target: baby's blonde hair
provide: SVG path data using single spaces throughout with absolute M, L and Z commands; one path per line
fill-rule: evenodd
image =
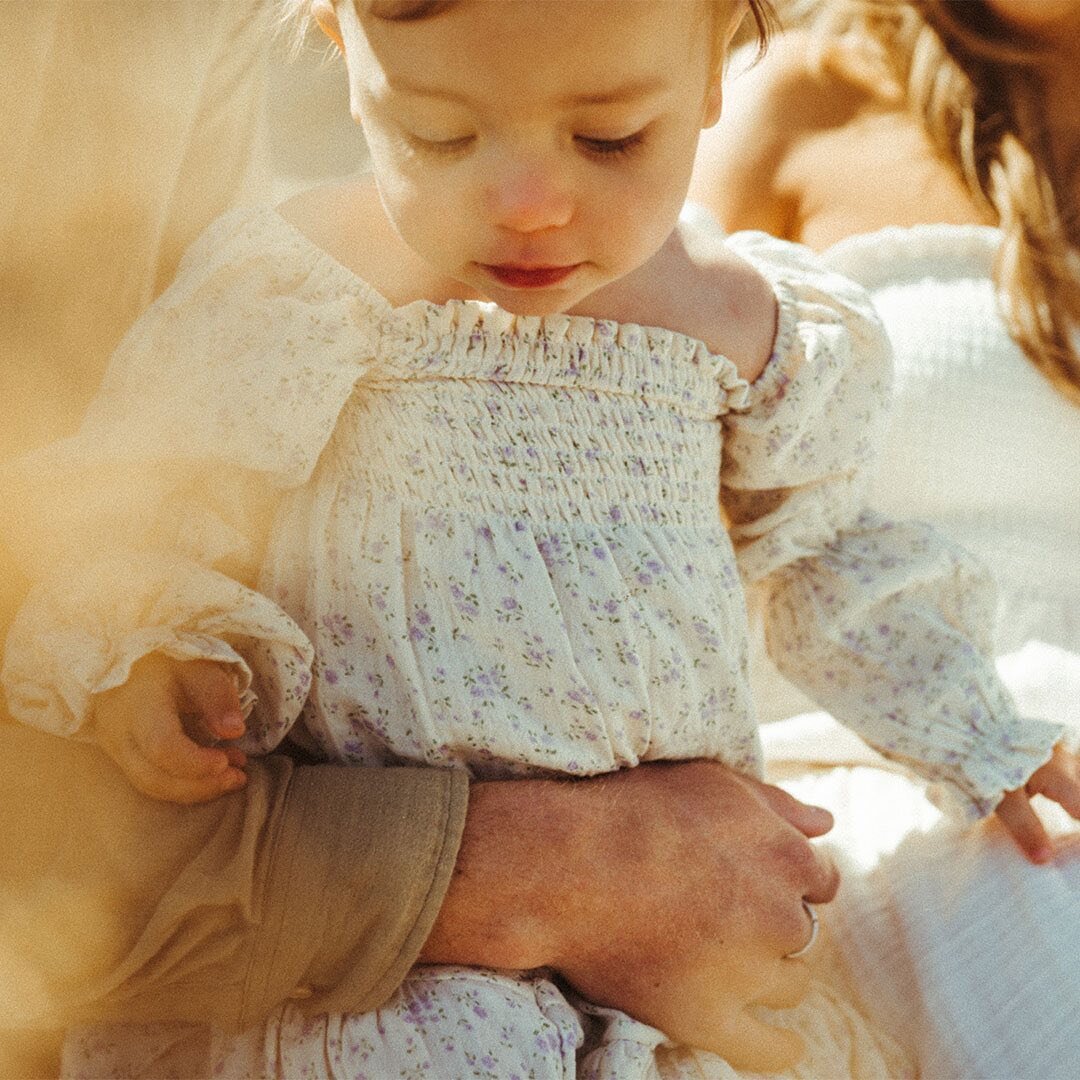
M 1010 332 L 1034 365 L 1069 399 L 1080 405 L 1080 358 L 1073 338 L 1080 325 L 1080 271 L 1075 250 L 1080 247 L 1080 210 L 1068 206 L 1068 177 L 1060 173 L 1051 150 L 1042 101 L 1044 50 L 1010 32 L 981 0 L 829 0 L 823 5 L 800 2 L 780 8 L 786 24 L 809 18 L 818 36 L 821 61 L 844 68 L 854 43 L 864 61 L 868 44 L 882 75 L 874 92 L 898 99 L 921 124 L 939 156 L 954 168 L 975 201 L 995 217 L 1003 235 L 994 270 L 1000 308 Z
M 452 6 L 458 0 L 352 0 L 359 7 L 365 6 L 378 17 L 393 21 L 411 21 L 435 15 Z M 278 0 L 281 27 L 292 36 L 294 48 L 298 48 L 310 28 L 312 20 L 312 0 Z M 772 0 L 743 0 L 753 21 L 760 55 L 765 51 L 769 37 L 777 25 Z M 714 10 L 713 28 L 716 34 L 713 51 L 717 63 L 722 63 L 723 55 L 722 35 L 726 27 L 723 10 L 732 0 L 709 0 Z

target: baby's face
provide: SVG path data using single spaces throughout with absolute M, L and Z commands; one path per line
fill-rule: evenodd
M 706 3 L 665 0 L 464 0 L 435 15 L 412 21 L 389 22 L 361 12 L 358 23 L 341 19 L 354 110 L 362 122 L 383 206 L 403 240 L 434 271 L 457 284 L 461 297 L 480 296 L 520 315 L 561 312 L 646 262 L 670 235 L 685 196 L 700 127 L 717 119 L 719 95 L 712 31 L 713 7 Z M 731 22 L 736 22 L 743 4 L 730 4 Z

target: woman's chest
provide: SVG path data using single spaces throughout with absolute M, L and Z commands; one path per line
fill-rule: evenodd
M 906 113 L 872 111 L 841 127 L 821 129 L 797 143 L 782 166 L 782 182 L 793 194 L 795 217 L 790 237 L 820 252 L 849 237 L 870 233 L 889 226 L 904 227 L 931 222 L 946 222 L 954 224 L 990 224 L 985 213 L 979 209 L 953 169 L 936 154 L 923 130 Z

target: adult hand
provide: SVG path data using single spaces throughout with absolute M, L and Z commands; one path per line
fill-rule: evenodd
M 811 930 L 802 900 L 823 904 L 833 898 L 839 885 L 836 867 L 807 841 L 832 827 L 829 812 L 799 802 L 781 790 L 735 773 L 717 762 L 654 763 L 605 777 L 575 781 L 507 781 L 475 784 L 454 879 L 420 960 L 511 968 L 552 967 L 592 1002 L 619 1008 L 684 1043 L 719 1053 L 737 1068 L 778 1072 L 802 1056 L 802 1041 L 792 1033 L 762 1022 L 748 1008 L 756 1003 L 778 1008 L 796 1004 L 806 992 L 809 974 L 803 961 L 786 957 L 807 943 Z

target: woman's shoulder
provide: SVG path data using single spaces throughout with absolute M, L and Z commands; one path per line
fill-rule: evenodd
M 726 85 L 725 110 L 718 125 L 704 134 L 690 196 L 710 209 L 728 230 L 759 229 L 801 241 L 821 251 L 842 238 L 893 224 L 905 225 L 942 220 L 964 223 L 984 220 L 956 173 L 936 152 L 923 126 L 906 105 L 904 92 L 868 43 L 853 36 L 826 43 L 811 31 L 794 31 L 779 37 L 761 61 L 738 74 Z
M 709 208 L 726 229 L 755 228 L 782 236 L 797 235 L 795 224 L 802 200 L 802 180 L 791 172 L 790 163 L 797 148 L 827 132 L 841 129 L 872 103 L 863 86 L 815 60 L 814 41 L 806 32 L 791 31 L 772 42 L 763 58 L 741 67 L 725 80 L 723 108 L 719 123 L 703 132 L 689 197 Z

